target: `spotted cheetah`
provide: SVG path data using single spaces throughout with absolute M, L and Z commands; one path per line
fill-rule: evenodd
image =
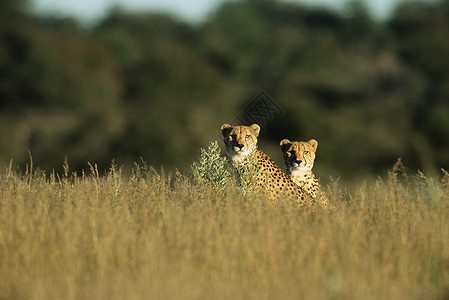
M 321 190 L 320 183 L 312 171 L 316 154 L 318 143 L 316 140 L 312 139 L 307 142 L 298 141 L 294 142 L 291 142 L 287 139 L 283 139 L 280 143 L 281 149 L 282 151 L 287 174 L 292 180 L 296 184 L 309 194 L 311 198 L 317 200 L 317 203 L 325 207 L 329 206 L 327 197 L 325 195 Z
M 314 201 L 299 187 L 264 153 L 257 149 L 257 137 L 259 136 L 260 128 L 256 123 L 250 126 L 232 126 L 228 124 L 223 124 L 221 128 L 225 146 L 229 157 L 233 165 L 236 169 L 241 171 L 248 167 L 252 168 L 256 167 L 258 170 L 254 183 L 257 190 L 262 192 L 275 202 L 280 199 L 286 198 L 295 201 L 300 206 L 305 203 L 314 204 Z

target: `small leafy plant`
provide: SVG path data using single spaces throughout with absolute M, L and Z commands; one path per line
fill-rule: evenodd
M 234 166 L 235 172 L 230 172 L 227 164 L 228 160 L 226 157 L 222 157 L 220 148 L 218 145 L 217 140 L 209 143 L 207 149 L 200 149 L 200 158 L 198 162 L 194 162 L 191 167 L 193 175 L 194 182 L 210 186 L 217 191 L 223 191 L 228 186 L 231 181 L 237 182 L 241 194 L 245 196 L 252 197 L 256 191 L 255 183 L 257 178 L 261 176 L 260 167 L 255 164 L 256 152 L 247 157 L 243 165 L 238 166 Z
M 221 156 L 221 150 L 216 141 L 209 143 L 207 149 L 200 149 L 200 158 L 198 162 L 194 162 L 191 167 L 193 175 L 193 178 L 196 183 L 202 183 L 206 185 L 210 186 L 215 190 L 219 191 L 223 191 L 231 180 L 231 175 L 227 167 L 227 158 Z

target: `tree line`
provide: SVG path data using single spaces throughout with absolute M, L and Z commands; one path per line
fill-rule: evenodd
M 30 13 L 27 1 L 7 0 L 0 5 L 0 165 L 7 166 L 12 158 L 17 165 L 27 163 L 30 152 L 36 165 L 46 170 L 60 170 L 65 158 L 73 170 L 82 170 L 91 162 L 106 170 L 113 160 L 126 166 L 142 159 L 157 168 L 186 170 L 208 141 L 219 139 L 219 125 L 236 119 L 259 91 L 264 90 L 282 111 L 282 115 L 268 123 L 260 139 L 261 147 L 281 164 L 279 141 L 284 138 L 295 140 L 315 139 L 319 142 L 316 167 L 319 177 L 339 176 L 350 179 L 379 174 L 390 168 L 399 157 L 411 168 L 430 172 L 449 167 L 449 41 L 449 1 L 400 3 L 387 20 L 376 20 L 360 2 L 351 2 L 344 12 L 273 0 L 252 0 L 224 2 L 201 23 L 191 23 L 167 14 L 148 12 L 131 12 L 117 8 L 93 26 L 86 29 L 74 19 L 43 16 Z

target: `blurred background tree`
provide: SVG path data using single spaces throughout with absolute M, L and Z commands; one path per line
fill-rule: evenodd
M 441 167 L 449 169 L 449 41 L 449 1 L 400 3 L 387 20 L 376 19 L 360 1 L 349 2 L 344 12 L 273 0 L 253 0 L 225 2 L 200 23 L 192 23 L 168 14 L 148 12 L 130 12 L 116 7 L 92 27 L 83 27 L 75 19 L 44 16 L 30 12 L 29 1 L 7 0 L 0 3 L 0 166 L 7 166 L 12 158 L 18 164 L 26 163 L 30 150 L 35 164 L 46 170 L 60 169 L 66 156 L 72 170 L 85 169 L 88 161 L 107 169 L 112 159 L 126 167 L 142 158 L 153 166 L 186 171 L 203 146 L 212 140 L 219 139 L 220 126 L 235 119 L 259 90 L 265 90 L 283 111 L 283 116 L 269 123 L 260 139 L 262 148 L 282 166 L 281 154 L 278 144 L 281 139 L 300 140 L 317 139 L 319 143 L 316 172 L 326 184 L 331 175 L 348 181 L 374 177 L 392 166 L 400 156 L 411 169 L 420 169 L 433 174 Z

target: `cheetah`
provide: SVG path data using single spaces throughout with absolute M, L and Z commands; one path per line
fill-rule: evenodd
M 313 199 L 317 201 L 317 203 L 325 207 L 329 206 L 328 200 L 324 193 L 322 192 L 320 183 L 312 171 L 316 154 L 318 143 L 316 140 L 312 139 L 307 142 L 298 141 L 294 142 L 291 142 L 287 139 L 283 139 L 280 144 L 283 155 L 287 175 Z M 330 209 L 334 210 L 333 205 Z
M 257 190 L 262 192 L 266 195 L 274 202 L 282 198 L 292 199 L 299 207 L 306 203 L 314 204 L 314 201 L 299 187 L 290 179 L 284 171 L 274 163 L 268 155 L 257 149 L 257 138 L 259 135 L 260 129 L 259 125 L 255 124 L 248 126 L 234 126 L 227 124 L 223 124 L 221 128 L 227 153 L 234 167 L 239 171 L 246 170 L 245 168 L 258 168 L 256 177 L 254 181 L 254 185 Z

